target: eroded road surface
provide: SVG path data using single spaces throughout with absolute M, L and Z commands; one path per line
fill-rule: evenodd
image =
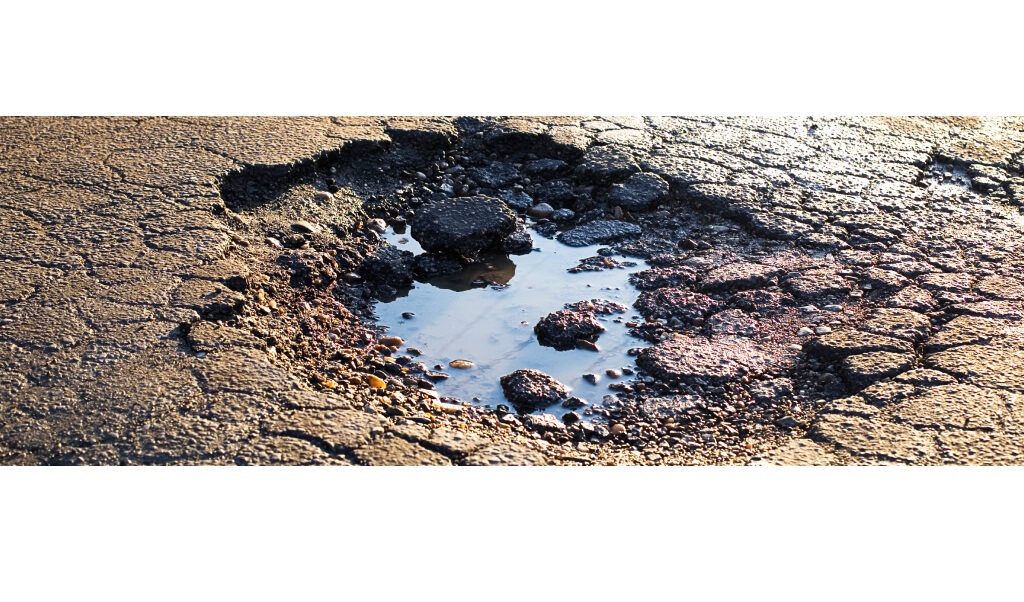
M 1024 118 L 663 118 L 0 118 L 0 462 L 7 464 L 875 464 L 1016 464 L 1024 460 L 1024 218 Z M 523 366 L 491 377 L 480 358 L 453 357 L 399 334 L 402 324 L 377 322 L 381 303 L 400 303 L 412 286 L 483 291 L 484 314 L 445 324 L 458 337 L 481 336 L 490 311 L 498 321 L 504 291 L 516 290 L 515 261 L 541 248 L 579 254 L 578 265 L 548 278 L 592 278 L 626 269 L 623 288 L 552 301 L 521 321 Z M 611 358 L 567 386 L 525 358 L 543 346 L 550 357 Z M 466 400 L 450 395 L 461 379 L 485 373 L 498 392 Z M 405 235 L 413 251 L 390 244 Z

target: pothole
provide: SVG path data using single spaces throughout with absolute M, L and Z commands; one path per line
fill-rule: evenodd
M 811 360 L 801 363 L 799 329 L 822 333 L 855 320 L 860 299 L 830 256 L 811 255 L 793 246 L 788 230 L 774 240 L 752 234 L 762 228 L 741 225 L 708 211 L 709 188 L 696 193 L 667 174 L 640 165 L 628 148 L 507 130 L 477 120 L 459 120 L 457 131 L 390 132 L 393 142 L 363 143 L 289 166 L 254 166 L 227 176 L 220 186 L 226 206 L 217 208 L 255 256 L 267 258 L 266 275 L 235 284 L 250 300 L 230 322 L 264 340 L 270 353 L 306 377 L 312 386 L 336 392 L 367 411 L 385 414 L 400 424 L 431 424 L 457 416 L 496 428 L 525 428 L 552 444 L 577 446 L 611 441 L 645 453 L 649 462 L 674 454 L 711 454 L 719 460 L 753 454 L 760 445 L 808 425 L 818 401 L 847 393 L 833 366 Z

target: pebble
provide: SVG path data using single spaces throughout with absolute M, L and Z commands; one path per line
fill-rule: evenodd
M 834 304 L 824 305 L 823 308 L 824 310 L 832 312 L 838 312 L 842 311 L 842 306 L 840 305 Z
M 449 364 L 452 368 L 461 369 L 469 369 L 474 366 L 473 362 L 463 359 L 454 359 Z
M 314 197 L 319 200 L 327 201 L 331 201 L 335 198 L 330 192 L 324 191 L 317 191 L 314 193 Z
M 528 215 L 535 218 L 542 219 L 550 218 L 555 212 L 554 208 L 550 205 L 546 203 L 539 203 L 531 207 L 527 212 Z
M 387 336 L 379 338 L 379 344 L 384 345 L 390 347 L 398 347 L 404 344 L 403 339 L 397 336 Z
M 611 378 L 618 378 L 622 376 L 622 372 L 620 370 L 614 369 L 609 369 L 604 373 Z
M 374 388 L 381 389 L 386 388 L 386 382 L 382 379 L 372 374 L 368 374 L 364 377 L 368 385 Z
M 813 335 L 815 331 L 808 327 L 801 327 L 796 333 L 797 335 L 803 337 Z
M 296 231 L 300 232 L 309 233 L 315 233 L 319 230 L 315 225 L 308 221 L 304 220 L 299 220 L 291 224 L 291 228 Z
M 561 404 L 564 408 L 572 409 L 578 409 L 583 407 L 587 405 L 587 403 L 581 399 L 577 397 L 571 397 Z
M 587 373 L 582 375 L 583 379 L 592 384 L 597 384 L 599 378 L 597 374 L 591 373 Z
M 611 434 L 614 435 L 625 434 L 626 428 L 621 423 L 616 423 L 611 426 L 610 429 Z
M 403 319 L 411 319 L 415 316 L 415 312 L 403 312 L 401 315 Z
M 814 333 L 819 335 L 824 334 L 830 333 L 832 330 L 829 326 L 819 326 L 814 328 Z
M 379 218 L 375 218 L 368 221 L 366 227 L 371 230 L 380 234 L 382 234 L 387 230 L 387 225 L 385 221 Z
M 787 346 L 789 350 L 798 352 L 802 351 L 802 345 L 796 344 L 795 343 Z
M 276 238 L 267 236 L 265 240 L 267 243 L 276 248 L 283 248 L 282 242 Z

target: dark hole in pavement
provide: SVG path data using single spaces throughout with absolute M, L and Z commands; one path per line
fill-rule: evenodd
M 328 369 L 336 361 L 366 373 L 366 382 L 382 396 L 394 391 L 431 394 L 445 402 L 471 401 L 497 409 L 500 418 L 510 405 L 521 414 L 556 414 L 570 427 L 559 436 L 584 440 L 620 437 L 644 446 L 653 438 L 684 450 L 723 445 L 742 451 L 744 438 L 766 436 L 807 423 L 813 410 L 805 399 L 840 397 L 848 391 L 832 367 L 812 360 L 798 369 L 792 344 L 798 324 L 838 324 L 831 314 L 808 315 L 808 308 L 846 302 L 848 290 L 826 249 L 800 253 L 789 241 L 801 233 L 793 221 L 762 215 L 752 222 L 720 201 L 713 190 L 676 185 L 670 175 L 642 169 L 627 150 L 610 146 L 575 146 L 538 135 L 503 131 L 478 120 L 460 119 L 457 132 L 388 132 L 393 142 L 363 143 L 288 166 L 253 166 L 226 176 L 220 184 L 228 218 L 238 228 L 263 234 L 280 267 L 315 309 L 331 298 L 378 327 L 378 335 L 365 340 L 358 357 L 322 344 L 319 360 L 305 349 L 294 356 Z M 568 350 L 538 344 L 542 318 L 554 326 L 554 340 L 568 331 Z M 621 303 L 623 312 L 598 313 L 590 304 Z M 313 372 L 314 385 L 334 382 Z M 550 374 L 572 391 L 547 382 Z M 391 405 L 374 411 L 402 413 Z M 304 325 L 306 338 L 319 330 Z M 553 425 L 537 423 L 549 435 Z M 276 348 L 288 348 L 275 336 Z

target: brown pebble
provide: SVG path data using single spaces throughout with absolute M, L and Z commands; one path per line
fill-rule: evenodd
M 611 426 L 610 431 L 613 435 L 625 434 L 626 430 L 623 424 L 616 423 Z

